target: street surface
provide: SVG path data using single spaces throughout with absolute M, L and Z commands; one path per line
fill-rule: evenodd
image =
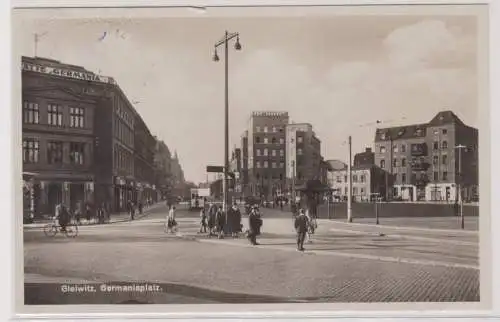
M 456 225 L 445 229 L 441 221 L 436 230 L 425 227 L 409 227 L 402 224 L 407 218 L 391 218 L 391 222 L 376 226 L 367 221 L 349 224 L 344 221 L 318 220 L 318 229 L 303 253 L 296 250 L 291 214 L 272 209 L 263 209 L 264 223 L 258 246 L 250 246 L 245 237 L 220 239 L 199 234 L 199 214 L 182 209 L 178 211 L 179 232 L 176 236 L 164 233 L 164 220 L 167 210 L 163 206 L 151 210 L 149 215 L 139 220 L 99 226 L 81 226 L 78 237 L 74 239 L 59 235 L 53 238 L 46 237 L 41 229 L 24 229 L 25 303 L 32 304 L 193 303 L 324 302 L 472 301 L 479 301 L 478 232 L 473 230 L 461 231 Z M 98 285 L 112 282 L 134 282 L 159 283 L 162 291 L 140 292 L 61 292 L 61 283 Z M 246 226 L 247 220 L 244 214 L 242 222 Z

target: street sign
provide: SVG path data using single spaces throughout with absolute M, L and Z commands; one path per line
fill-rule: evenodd
M 206 171 L 209 173 L 223 173 L 224 171 L 224 167 L 222 166 L 207 166 Z

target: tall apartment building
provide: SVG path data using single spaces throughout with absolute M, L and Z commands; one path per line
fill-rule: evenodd
M 289 117 L 287 112 L 253 112 L 250 118 L 248 128 L 242 138 L 242 143 L 246 143 L 242 148 L 242 153 L 244 178 L 246 183 L 245 195 L 251 195 L 270 200 L 273 196 L 281 194 L 286 185 L 285 176 L 285 150 L 286 146 L 285 141 L 286 138 L 285 129 L 289 121 Z
M 478 185 L 478 133 L 477 129 L 467 126 L 452 111 L 444 111 L 437 114 L 429 123 L 380 129 L 376 129 L 375 140 L 375 161 L 378 166 L 388 172 L 386 180 L 388 184 L 393 189 L 388 189 L 387 197 L 405 200 L 454 201 L 458 198 L 458 184 L 462 184 L 464 199 L 477 199 Z M 467 148 L 460 151 L 460 160 L 458 145 L 462 145 Z
M 294 179 L 296 185 L 301 185 L 305 183 L 309 180 L 322 180 L 322 173 L 321 142 L 316 136 L 314 132 L 311 124 L 305 123 L 298 124 L 288 124 L 286 127 L 286 176 L 289 190 Z

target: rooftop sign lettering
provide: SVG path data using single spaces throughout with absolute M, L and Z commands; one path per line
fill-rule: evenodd
M 33 72 L 51 75 L 62 77 L 75 79 L 94 82 L 113 84 L 116 84 L 113 78 L 105 76 L 97 75 L 91 72 L 81 71 L 76 71 L 68 69 L 52 67 L 22 62 L 22 70 L 25 71 Z

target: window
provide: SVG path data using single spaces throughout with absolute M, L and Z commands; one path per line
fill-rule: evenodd
M 386 151 L 386 150 L 385 146 L 381 146 L 380 149 L 380 153 L 385 153 Z
M 360 182 L 364 183 L 365 181 L 366 183 L 366 176 L 365 175 L 361 175 L 360 178 Z
M 52 142 L 48 142 L 47 147 L 48 158 L 47 159 L 49 164 L 58 164 L 62 163 L 63 159 L 63 143 L 59 141 L 50 141 Z
M 442 133 L 443 135 L 447 135 L 447 129 L 442 129 Z
M 48 107 L 48 123 L 49 125 L 58 126 L 62 126 L 62 107 L 58 105 L 53 104 L 49 104 Z
M 440 149 L 439 148 L 439 143 L 436 141 L 434 141 L 433 145 L 433 149 L 436 150 Z
M 447 155 L 443 155 L 442 158 L 442 163 L 443 165 L 447 165 L 448 164 Z
M 277 168 L 277 163 L 276 162 L 272 162 L 272 168 Z
M 397 167 L 398 165 L 398 160 L 395 158 L 393 161 L 393 167 Z
M 298 143 L 302 143 L 303 141 L 303 137 L 298 137 L 297 140 Z
M 438 172 L 434 172 L 433 177 L 434 177 L 434 181 L 438 181 L 439 179 L 439 173 Z
M 256 177 L 256 179 L 260 179 L 260 176 L 257 172 Z
M 280 149 L 280 156 L 282 156 L 283 158 L 284 154 L 284 150 L 282 149 Z
M 438 156 L 434 155 L 436 156 L 433 156 L 433 164 L 434 166 L 438 165 Z
M 284 166 L 284 162 L 280 162 L 280 168 L 284 168 L 285 164 Z
M 344 194 L 347 195 L 348 191 L 346 186 L 344 189 Z
M 403 144 L 401 146 L 401 152 L 404 153 L 406 152 L 406 146 L 407 145 Z
M 277 132 L 277 129 L 274 125 L 272 128 L 272 132 L 275 133 Z
M 336 181 L 337 183 L 341 183 L 342 181 L 341 182 L 341 177 L 340 176 L 336 176 Z
M 347 182 L 347 175 L 345 175 L 344 178 L 344 182 Z
M 258 136 L 255 137 L 255 142 L 258 143 L 260 143 L 260 137 Z
M 357 182 L 357 175 L 353 175 L 352 180 L 354 181 L 352 182 Z
M 268 139 L 266 136 L 264 139 L 264 144 L 268 144 Z
M 23 121 L 24 123 L 33 124 L 39 124 L 39 105 L 36 103 L 26 102 L 25 100 L 23 107 Z
M 39 162 L 39 141 L 36 139 L 24 139 L 23 142 L 23 162 L 26 163 L 35 163 Z
M 256 161 L 256 168 L 261 168 L 261 165 L 259 161 Z
M 447 149 L 448 147 L 447 141 L 443 141 L 442 144 L 442 149 Z
M 407 159 L 403 158 L 401 160 L 401 165 L 402 167 L 406 167 L 406 160 Z
M 256 156 L 260 156 L 261 154 L 261 150 L 260 149 L 256 149 Z
M 297 155 L 302 155 L 303 152 L 302 149 L 298 148 L 300 149 L 297 149 Z
M 75 142 L 71 142 L 70 145 L 70 156 L 69 154 L 70 162 L 73 164 L 83 165 L 84 163 L 84 155 L 85 143 Z
M 268 161 L 264 161 L 264 168 L 268 168 Z
M 264 132 L 267 133 L 268 132 L 268 128 L 266 125 L 264 128 Z
M 84 108 L 72 107 L 70 109 L 70 127 L 81 128 L 85 127 L 84 126 Z
M 443 171 L 442 176 L 443 176 L 443 180 L 448 180 L 448 172 L 447 171 Z
M 406 173 L 402 173 L 401 176 L 401 180 L 403 184 L 406 184 Z
M 276 138 L 274 136 L 272 139 L 272 144 L 276 144 L 277 142 Z
M 357 188 L 357 187 L 353 187 L 353 195 L 357 195 L 357 191 L 358 193 Z
M 365 195 L 365 191 L 364 188 L 360 188 L 361 194 L 361 195 Z
M 261 130 L 260 126 L 256 126 L 256 132 L 260 132 Z
M 385 167 L 385 160 L 380 160 L 380 168 L 384 169 Z
M 272 151 L 272 155 L 273 157 L 276 156 L 276 150 L 273 149 Z
M 398 152 L 398 146 L 399 145 L 395 144 L 393 146 L 393 152 Z
M 268 148 L 264 149 L 264 156 L 268 156 L 268 149 L 266 149 Z
M 279 142 L 281 143 L 279 144 L 284 144 L 284 138 L 280 138 Z

